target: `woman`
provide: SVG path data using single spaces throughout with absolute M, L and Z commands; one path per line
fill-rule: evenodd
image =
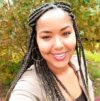
M 61 2 L 57 2 L 53 3 L 48 3 L 41 6 L 32 12 L 29 17 L 29 24 L 31 31 L 28 50 L 23 61 L 22 68 L 19 73 L 9 91 L 7 96 L 6 101 L 94 101 L 94 97 L 92 88 L 92 84 L 88 76 L 85 59 L 83 47 L 81 41 L 77 28 L 75 21 L 75 18 L 72 12 L 69 4 Z M 75 51 L 76 49 L 76 55 L 74 55 Z

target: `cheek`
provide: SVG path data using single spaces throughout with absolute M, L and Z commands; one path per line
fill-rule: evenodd
M 65 39 L 65 43 L 68 49 L 69 48 L 71 50 L 75 50 L 76 44 L 76 39 L 75 35 L 71 35 L 66 41 Z
M 44 41 L 39 38 L 37 38 L 37 43 L 39 50 L 41 54 L 48 54 L 49 53 L 51 48 L 50 44 L 46 43 L 48 42 L 42 42 Z
M 71 40 L 70 45 L 71 46 L 73 46 L 71 47 L 75 49 L 76 45 L 76 41 L 75 37 Z

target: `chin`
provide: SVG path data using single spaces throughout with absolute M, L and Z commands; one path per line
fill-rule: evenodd
M 52 63 L 48 63 L 49 68 L 57 70 L 56 69 L 58 70 L 59 68 L 59 70 L 64 69 L 68 67 L 68 62 L 67 61 L 65 62 L 57 62 L 50 64 Z

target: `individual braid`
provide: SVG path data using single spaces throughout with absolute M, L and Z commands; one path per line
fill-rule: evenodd
M 33 25 L 36 24 L 37 19 L 39 19 L 39 17 L 47 11 L 54 8 L 51 6 L 49 5 L 51 4 L 47 4 L 47 3 L 41 7 L 37 8 L 31 15 L 30 13 L 29 20 L 29 26 L 31 27 L 35 26 Z
M 72 11 L 70 7 L 70 4 L 68 4 L 66 5 L 65 3 L 61 2 L 57 3 L 59 2 L 56 2 L 55 5 L 60 8 L 63 9 L 63 10 L 68 12 L 69 13 L 73 12 Z
M 84 53 L 84 51 L 83 47 L 79 33 L 76 25 L 75 20 L 73 20 L 73 26 L 75 30 L 76 36 L 76 42 L 77 40 L 76 45 L 77 48 L 76 49 L 78 60 L 78 61 L 80 68 L 81 75 L 86 89 L 88 93 L 88 87 L 87 89 L 88 81 L 87 68 L 86 61 Z M 85 77 L 84 77 L 82 72 L 81 63 L 82 59 L 81 58 L 81 54 L 82 56 L 85 70 Z
M 40 6 L 40 7 L 34 10 L 33 11 L 29 16 L 29 20 L 28 18 L 29 22 L 33 22 L 31 21 L 34 17 L 35 16 L 43 9 L 41 8 L 48 7 L 48 4 L 43 5 L 45 6 Z M 30 24 L 29 23 L 29 25 L 30 25 Z

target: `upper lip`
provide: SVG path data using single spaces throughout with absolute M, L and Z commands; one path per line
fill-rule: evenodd
M 55 55 L 65 54 L 67 52 L 61 52 L 57 53 L 53 53 L 51 54 Z

